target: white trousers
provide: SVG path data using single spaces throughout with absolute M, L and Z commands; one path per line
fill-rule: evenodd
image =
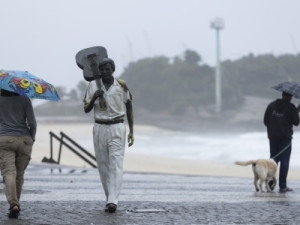
M 125 145 L 126 128 L 124 123 L 119 123 L 111 125 L 106 125 L 94 123 L 93 136 L 94 146 L 97 163 L 100 176 L 102 184 L 106 197 L 106 203 L 112 203 L 117 204 L 119 195 L 121 191 L 123 176 L 123 165 Z

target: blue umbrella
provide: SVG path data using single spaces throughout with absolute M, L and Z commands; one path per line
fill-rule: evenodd
M 288 93 L 294 96 L 294 97 L 299 99 L 300 97 L 300 84 L 296 82 L 292 81 L 290 82 L 284 82 L 277 85 L 273 87 L 274 89 L 279 91 Z
M 25 95 L 31 98 L 45 99 L 50 100 L 57 101 L 61 100 L 56 90 L 53 85 L 31 74 L 26 71 L 18 71 L 0 70 L 0 89 L 4 89 L 21 95 Z

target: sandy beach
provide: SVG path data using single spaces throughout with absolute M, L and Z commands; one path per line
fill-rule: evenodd
M 140 154 L 138 149 L 134 146 L 130 148 L 126 148 L 125 160 L 124 161 L 124 171 L 143 172 L 168 173 L 175 174 L 207 175 L 212 176 L 224 176 L 253 177 L 252 171 L 251 167 L 243 167 L 237 166 L 232 163 L 222 163 L 210 161 L 205 161 L 197 159 L 177 159 L 169 157 L 152 155 Z M 86 148 L 93 154 L 91 139 L 93 123 L 66 123 L 44 122 L 38 122 L 38 127 L 36 141 L 33 148 L 32 161 L 39 162 L 45 157 L 50 158 L 50 137 L 49 132 L 51 131 L 60 137 L 60 132 L 63 132 L 79 143 L 83 143 L 82 147 Z M 80 159 L 75 154 L 63 147 L 60 164 L 84 167 L 90 167 L 87 163 Z M 135 125 L 135 134 L 142 132 L 163 132 L 164 130 L 157 127 L 145 125 Z M 289 179 L 300 179 L 300 170 L 291 168 L 289 172 Z M 53 140 L 53 147 L 54 155 L 53 157 L 56 161 L 58 156 L 59 143 L 57 140 Z

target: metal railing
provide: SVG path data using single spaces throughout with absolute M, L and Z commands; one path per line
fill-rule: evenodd
M 51 131 L 49 132 L 50 136 L 50 158 L 43 157 L 42 162 L 60 164 L 62 149 L 63 145 L 64 146 L 75 154 L 92 167 L 97 168 L 96 164 L 96 160 L 95 156 L 94 156 L 81 146 L 63 132 L 60 132 L 60 137 L 55 134 Z M 53 157 L 53 138 L 54 138 L 60 142 L 59 144 L 59 148 L 57 162 Z M 74 145 L 77 149 L 73 148 Z M 65 142 L 68 141 L 69 143 Z M 72 144 L 73 146 L 70 145 Z

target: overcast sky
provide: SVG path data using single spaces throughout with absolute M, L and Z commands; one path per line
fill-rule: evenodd
M 300 48 L 300 0 L 294 0 L 106 0 L 0 0 L 1 17 L 0 22 L 1 33 L 0 52 L 0 68 L 11 70 L 26 70 L 45 79 L 56 86 L 66 86 L 68 90 L 76 86 L 79 81 L 84 79 L 82 73 L 75 63 L 75 54 L 81 49 L 93 46 L 105 46 L 110 57 L 115 60 L 117 69 L 115 75 L 119 75 L 130 61 L 136 61 L 140 58 L 163 55 L 169 57 L 180 55 L 187 49 L 195 50 L 201 55 L 203 62 L 213 66 L 216 58 L 216 35 L 214 30 L 210 28 L 210 22 L 217 17 L 223 18 L 225 22 L 225 28 L 221 32 L 221 59 L 237 59 L 250 53 L 257 55 L 271 53 L 276 55 L 287 54 L 297 54 Z

